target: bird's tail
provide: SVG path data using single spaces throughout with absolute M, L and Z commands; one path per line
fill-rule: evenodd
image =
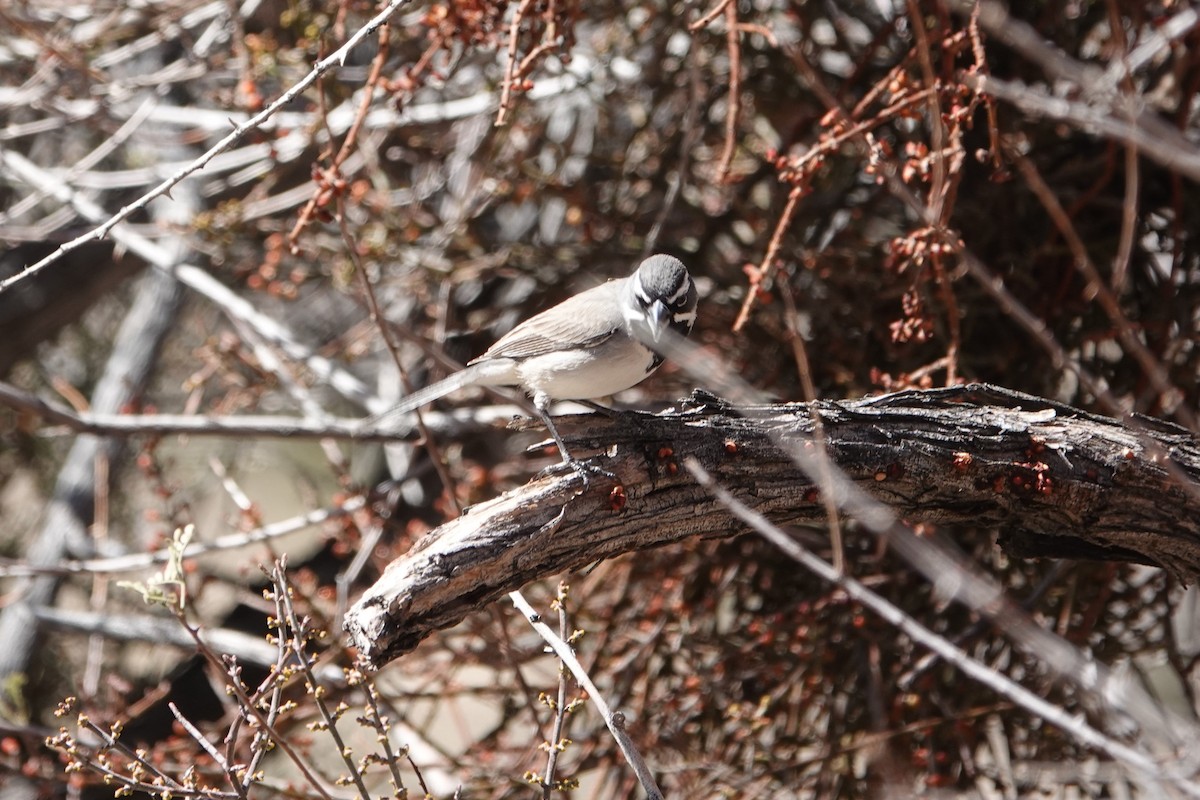
M 386 411 L 363 420 L 361 426 L 373 428 L 387 424 L 460 389 L 473 385 L 486 386 L 505 385 L 512 369 L 510 364 L 496 361 L 485 361 L 469 365 L 442 380 L 418 390 L 401 399 L 396 405 Z

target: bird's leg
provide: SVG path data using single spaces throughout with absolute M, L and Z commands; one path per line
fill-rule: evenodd
M 585 488 L 590 484 L 589 473 L 596 474 L 616 480 L 616 475 L 589 462 L 580 461 L 571 456 L 567 449 L 564 441 L 558 432 L 548 412 L 549 398 L 539 395 L 534 397 L 534 408 L 552 436 L 562 456 L 563 463 L 575 470 L 583 479 Z

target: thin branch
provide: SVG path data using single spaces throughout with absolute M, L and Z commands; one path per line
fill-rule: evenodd
M 0 380 L 0 404 L 36 414 L 49 422 L 64 426 L 74 432 L 117 437 L 179 435 L 230 437 L 331 438 L 358 441 L 414 441 L 421 433 L 413 422 L 395 418 L 373 423 L 359 418 L 332 418 L 316 419 L 275 415 L 208 416 L 177 414 L 119 414 L 90 412 L 80 413 L 58 403 L 43 399 Z M 457 410 L 425 412 L 424 419 L 430 431 L 451 435 L 461 435 L 494 427 L 524 413 L 521 406 L 503 404 L 476 408 L 465 407 Z
M 230 778 L 233 785 L 239 796 L 246 797 L 244 789 L 237 781 L 232 779 L 226 759 L 222 755 L 193 723 L 182 713 L 174 702 L 168 702 L 168 707 L 174 717 L 192 738 L 214 761 Z
M 870 131 L 914 105 L 926 100 L 936 92 L 935 88 L 927 87 L 921 90 L 907 94 L 868 120 L 851 125 L 837 127 L 832 135 L 826 136 L 801 156 L 795 159 L 781 158 L 776 167 L 781 172 L 780 179 L 791 184 L 787 203 L 777 222 L 763 259 L 757 267 L 747 267 L 749 282 L 746 296 L 732 329 L 738 333 L 749 320 L 749 315 L 759 296 L 759 289 L 777 267 L 777 255 L 801 200 L 807 193 L 812 174 L 824 158 L 849 140 L 863 138 L 870 147 Z M 812 76 L 816 75 L 797 50 L 794 60 Z M 836 106 L 830 110 L 837 113 L 840 119 L 847 119 L 843 110 Z M 822 89 L 817 92 L 832 101 L 832 95 Z
M 337 205 L 337 219 L 347 253 L 359 277 L 368 306 L 371 321 L 375 325 L 398 372 L 406 395 L 414 393 L 398 347 L 391 335 L 387 321 L 380 309 L 374 285 L 359 256 L 356 243 L 347 224 L 344 202 L 339 198 Z M 413 411 L 417 429 L 444 490 L 452 513 L 457 516 L 460 509 L 456 484 L 447 468 L 441 449 L 431 431 L 424 421 L 424 411 L 419 408 Z
M 964 74 L 961 81 L 971 89 L 1006 101 L 1030 115 L 1064 121 L 1086 132 L 1112 139 L 1133 147 L 1168 170 L 1184 175 L 1194 181 L 1200 181 L 1200 149 L 1187 140 L 1177 129 L 1144 115 L 1132 121 L 1125 116 L 1083 101 L 1054 96 L 1020 83 L 977 74 Z
M 305 685 L 321 718 L 323 729 L 333 740 L 336 751 L 346 766 L 350 777 L 358 791 L 360 800 L 371 800 L 372 795 L 366 786 L 362 773 L 351 757 L 352 752 L 338 729 L 337 722 L 340 713 L 331 712 L 324 698 L 325 690 L 315 674 L 313 661 L 308 649 L 312 631 L 311 621 L 307 617 L 301 618 L 292 603 L 293 593 L 286 574 L 286 561 L 276 561 L 271 573 L 272 582 L 282 593 L 280 599 L 285 615 L 279 619 L 279 636 L 290 638 L 290 646 L 303 677 Z
M 1111 286 L 1114 293 L 1119 296 L 1124 293 L 1138 221 L 1138 198 L 1140 183 L 1140 174 L 1137 144 L 1130 143 L 1125 146 L 1125 169 L 1124 174 L 1125 192 L 1122 208 L 1122 221 L 1117 250 L 1113 260 Z M 1120 65 L 1122 75 L 1119 83 L 1122 94 L 1120 105 L 1131 123 L 1135 121 L 1138 107 L 1138 93 L 1132 78 L 1133 73 L 1129 66 L 1129 50 L 1119 9 L 1113 0 L 1108 0 L 1107 6 L 1111 36 L 1119 48 L 1118 58 L 1112 59 L 1110 66 Z
M 36 617 L 41 622 L 61 630 L 100 635 L 115 641 L 139 641 L 191 650 L 195 645 L 196 639 L 187 635 L 173 618 L 146 614 L 117 614 L 109 612 L 70 611 L 45 607 L 37 611 Z M 206 646 L 220 652 L 232 655 L 245 662 L 270 668 L 277 661 L 276 648 L 265 641 L 263 637 L 225 628 L 210 628 L 196 633 Z M 331 665 L 321 669 L 321 676 L 326 679 L 340 680 L 342 675 L 340 668 Z
M 251 758 L 239 783 L 247 789 L 256 781 L 259 766 L 270 750 L 270 734 L 282 713 L 283 699 L 289 655 L 286 642 L 282 636 L 274 636 L 276 658 L 268 674 L 253 694 L 252 700 L 261 706 L 263 693 L 270 692 L 266 713 L 267 727 L 255 726 L 251 740 Z M 237 743 L 237 731 L 248 719 L 248 715 L 239 712 L 235 717 L 227 737 L 231 756 Z M 276 620 L 282 619 L 284 615 L 277 585 L 273 598 Z
M 780 292 L 786 311 L 787 328 L 805 400 L 811 404 L 818 398 L 806 346 L 800 331 L 800 318 L 792 293 L 785 288 Z M 834 569 L 839 573 L 845 572 L 843 536 L 842 526 L 836 503 L 832 495 L 827 492 L 821 495 L 828 522 Z M 815 405 L 810 405 L 813 430 L 813 445 L 828 453 L 828 439 L 819 413 Z M 828 485 L 831 478 L 829 474 L 830 463 L 827 457 L 819 461 L 820 476 L 817 485 Z
M 515 10 L 509 28 L 505 73 L 495 125 L 498 127 L 504 124 L 507 113 L 512 101 L 513 88 L 516 78 L 516 65 L 520 24 L 534 0 L 522 0 L 520 4 Z
M 741 106 L 741 58 L 740 35 L 736 2 L 725 2 L 726 44 L 729 62 L 729 73 L 725 119 L 725 139 L 716 174 L 718 182 L 728 182 L 737 139 L 737 123 Z
M 218 537 L 210 542 L 192 542 L 185 551 L 187 559 L 213 552 L 244 548 L 259 543 L 264 543 L 309 527 L 346 516 L 366 507 L 367 499 L 360 495 L 349 498 L 340 505 L 314 510 L 298 516 L 272 523 L 250 531 L 233 533 Z M 60 575 L 132 572 L 149 568 L 167 561 L 171 554 L 170 548 L 162 548 L 154 551 L 80 560 L 61 560 L 53 565 L 41 567 L 16 560 L 0 559 L 0 577 L 15 577 L 48 574 Z
M 312 188 L 310 198 L 300 213 L 288 237 L 293 253 L 298 251 L 297 242 L 302 231 L 309 225 L 318 209 L 326 209 L 331 199 L 336 198 L 340 202 L 344 191 L 345 179 L 342 167 L 354 152 L 360 132 L 370 110 L 390 49 L 389 28 L 380 27 L 378 49 L 372 61 L 371 69 L 366 81 L 360 91 L 361 96 L 356 114 L 338 151 L 328 166 L 320 169 L 313 165 L 316 186 Z M 324 86 L 322 81 L 318 86 L 318 100 L 321 105 L 321 119 L 331 143 L 335 134 L 328 128 L 329 118 L 324 106 Z
M 559 756 L 564 747 L 563 736 L 568 711 L 567 702 L 567 669 L 565 663 L 560 666 L 557 694 L 554 709 L 552 732 L 547 742 L 547 761 L 545 777 L 542 782 L 542 790 L 543 800 L 549 800 L 555 787 L 555 778 Z M 569 591 L 565 582 L 560 582 L 555 600 L 551 606 L 557 610 L 559 625 L 559 639 L 569 643 L 571 635 L 566 604 Z
M 933 91 L 927 95 L 926 106 L 927 123 L 931 141 L 930 154 L 932 172 L 929 191 L 931 215 L 939 221 L 939 226 L 944 226 L 948 206 L 945 202 L 944 191 L 946 179 L 945 150 L 946 129 L 943 122 L 939 94 L 939 82 L 933 68 L 931 50 L 923 12 L 918 0 L 907 0 L 909 21 L 913 31 L 916 45 L 915 49 L 925 87 Z
M 227 676 L 226 685 L 237 701 L 239 708 L 249 713 L 263 729 L 271 732 L 274 743 L 282 751 L 308 783 L 325 800 L 334 800 L 324 785 L 313 772 L 311 766 L 287 737 L 279 735 L 260 707 L 250 698 L 241 682 L 227 675 L 225 664 L 215 651 L 205 641 L 200 629 L 194 628 L 181 615 L 178 620 L 181 626 L 193 640 L 199 653 L 216 672 Z
M 625 758 L 633 769 L 648 798 L 652 800 L 661 800 L 664 796 L 647 765 L 626 730 L 624 714 L 612 711 L 569 645 L 556 635 L 550 627 L 541 621 L 541 617 L 519 591 L 511 591 L 508 596 L 513 604 L 526 620 L 542 637 L 571 672 L 579 684 L 587 693 L 589 699 L 599 712 Z
M 715 6 L 698 19 L 689 24 L 688 29 L 690 32 L 694 33 L 706 27 L 725 11 L 726 7 L 731 4 L 734 0 L 720 0 Z
M 777 255 L 782 245 L 783 238 L 790 226 L 801 199 L 806 194 L 805 187 L 793 186 L 789 192 L 787 203 L 776 224 L 775 229 L 761 263 L 756 267 L 747 267 L 750 280 L 746 291 L 746 295 L 732 329 L 735 333 L 740 331 L 748 321 L 750 313 L 759 296 L 762 285 L 777 267 Z

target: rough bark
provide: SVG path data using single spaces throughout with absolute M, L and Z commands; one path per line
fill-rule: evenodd
M 573 451 L 603 450 L 595 462 L 618 478 L 593 477 L 586 490 L 579 475 L 568 471 L 540 477 L 439 527 L 393 564 L 346 615 L 345 626 L 365 660 L 377 666 L 413 648 L 430 632 L 453 625 L 471 611 L 532 580 L 631 551 L 671 544 L 692 536 L 721 537 L 742 533 L 727 511 L 692 480 L 680 460 L 692 456 L 742 500 L 778 524 L 820 524 L 826 509 L 815 486 L 780 448 L 780 443 L 808 441 L 815 411 L 821 418 L 831 460 L 863 489 L 911 522 L 998 527 L 1008 552 L 1021 557 L 1100 558 L 1162 565 L 1186 580 L 1200 573 L 1200 441 L 1186 430 L 1157 420 L 1137 418 L 1124 422 L 984 384 L 929 391 L 911 391 L 852 401 L 784 404 L 734 410 L 710 398 L 694 397 L 677 414 L 563 417 L 558 424 Z

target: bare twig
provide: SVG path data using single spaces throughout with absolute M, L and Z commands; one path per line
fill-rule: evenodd
M 325 800 L 333 800 L 328 790 L 296 748 L 286 737 L 280 735 L 265 713 L 248 694 L 244 685 L 235 676 L 227 676 L 226 685 L 242 710 L 249 713 L 263 730 L 270 732 L 275 744 L 295 766 L 308 784 Z M 197 650 L 214 670 L 220 674 L 227 675 L 227 667 L 217 653 L 207 645 L 200 629 L 193 627 L 179 614 L 179 623 L 197 646 Z
M 806 188 L 801 186 L 793 186 L 789 192 L 787 203 L 777 222 L 766 252 L 760 264 L 756 267 L 747 267 L 750 280 L 740 312 L 732 327 L 734 332 L 740 331 L 748 321 L 750 313 L 761 292 L 763 283 L 774 273 L 778 266 L 777 255 L 782 244 L 783 238 L 790 226 L 800 201 L 806 195 Z
M 343 712 L 342 706 L 331 712 L 325 700 L 325 689 L 317 679 L 309 651 L 310 639 L 313 635 L 311 621 L 298 615 L 292 601 L 292 590 L 285 571 L 285 562 L 280 561 L 274 565 L 271 575 L 272 581 L 280 592 L 280 601 L 285 614 L 279 621 L 279 635 L 290 638 L 290 647 L 304 679 L 307 691 L 313 698 L 314 704 L 322 720 L 321 729 L 331 737 L 338 753 L 348 770 L 350 777 L 358 791 L 360 800 L 371 800 L 372 794 L 365 784 L 362 773 L 351 757 L 352 752 L 339 732 L 337 722 Z
M 379 701 L 379 693 L 373 682 L 368 679 L 362 672 L 356 669 L 350 671 L 348 676 L 350 685 L 360 685 L 364 694 L 367 708 L 365 716 L 360 720 L 378 732 L 378 743 L 384 752 L 385 761 L 391 777 L 392 787 L 397 796 L 402 797 L 405 791 L 404 784 L 399 768 L 399 755 L 391 745 L 391 722 L 381 709 Z M 413 761 L 407 747 L 401 752 L 421 781 L 422 789 L 427 796 L 429 792 L 425 785 L 420 770 Z
M 174 717 L 200 747 L 207 753 L 222 770 L 228 772 L 228 764 L 224 757 L 187 717 L 182 714 L 174 702 L 168 702 L 168 707 Z M 233 784 L 239 796 L 246 797 L 245 793 L 240 784 L 234 780 Z
M 694 33 L 706 27 L 725 11 L 726 7 L 730 5 L 733 0 L 720 0 L 713 8 L 706 12 L 698 19 L 690 23 L 688 27 L 689 31 Z
M 1113 261 L 1111 284 L 1113 292 L 1119 296 L 1124 293 L 1131 255 L 1138 222 L 1138 200 L 1140 181 L 1138 150 L 1136 144 L 1130 143 L 1125 146 L 1125 169 L 1124 174 L 1125 194 L 1122 206 L 1122 225 L 1116 254 Z M 1138 108 L 1137 91 L 1132 78 L 1133 72 L 1129 66 L 1129 49 L 1120 12 L 1115 2 L 1108 0 L 1107 5 L 1110 30 L 1119 50 L 1118 57 L 1112 60 L 1113 65 L 1121 65 L 1124 74 L 1119 82 L 1122 95 L 1120 106 L 1125 112 L 1130 122 L 1134 122 Z
M 532 4 L 534 0 L 523 0 L 515 10 L 509 28 L 505 73 L 495 125 L 499 126 L 503 124 L 509 108 L 511 104 L 514 84 L 517 78 L 517 59 L 518 41 L 521 23 Z
M 274 415 L 239 415 L 235 416 L 168 414 L 125 414 L 90 412 L 80 413 L 0 381 L 0 404 L 35 413 L 49 422 L 63 426 L 74 432 L 117 437 L 170 435 L 175 434 L 237 438 L 247 436 L 295 438 L 331 438 L 361 441 L 414 441 L 420 434 L 415 424 L 398 419 L 388 419 L 371 424 L 360 418 L 329 418 L 315 419 Z M 430 431 L 457 435 L 486 429 L 507 421 L 523 412 L 523 408 L 515 405 L 497 405 L 444 411 L 425 412 L 424 420 Z
M 975 91 L 988 94 L 1010 103 L 1031 115 L 1064 121 L 1084 131 L 1116 140 L 1132 147 L 1166 168 L 1200 182 L 1200 149 L 1184 138 L 1178 130 L 1144 115 L 1130 121 L 1126 115 L 1082 101 L 1051 95 L 1026 85 L 989 76 L 965 74 L 962 78 L 963 83 Z
M 309 201 L 305 204 L 288 236 L 293 252 L 298 251 L 297 242 L 301 232 L 309 225 L 318 209 L 326 209 L 332 200 L 337 200 L 339 205 L 339 215 L 343 214 L 340 206 L 344 191 L 345 178 L 342 168 L 357 146 L 359 134 L 370 110 L 389 52 L 389 27 L 383 26 L 379 28 L 378 49 L 372 61 L 371 70 L 361 90 L 361 95 L 357 112 L 338 151 L 327 167 L 318 169 L 314 164 L 316 183 Z M 318 83 L 318 97 L 324 112 L 324 97 L 323 84 Z M 328 126 L 328 114 L 322 112 L 321 119 Z M 329 131 L 331 142 L 334 134 Z
M 547 754 L 546 773 L 542 782 L 542 790 L 543 800 L 549 800 L 555 787 L 555 778 L 559 756 L 565 745 L 563 739 L 566 717 L 569 711 L 567 704 L 567 669 L 565 663 L 560 668 L 557 695 L 553 708 L 553 723 L 551 735 L 546 742 Z M 568 587 L 564 582 L 560 582 L 555 600 L 551 606 L 557 610 L 559 625 L 559 638 L 565 643 L 571 642 L 571 635 L 566 604 L 568 593 Z
M 740 34 L 736 2 L 725 2 L 726 45 L 729 61 L 729 72 L 725 118 L 725 139 L 716 174 L 718 182 L 728 182 L 737 141 L 737 123 L 741 106 L 741 57 Z
M 791 292 L 785 289 L 780 292 L 785 307 L 789 336 L 805 400 L 811 403 L 818 399 L 806 346 L 800 330 L 799 315 Z M 841 574 L 845 569 L 842 525 L 835 500 L 830 493 L 820 493 L 828 523 L 832 553 L 832 562 L 835 570 Z M 828 439 L 819 413 L 814 403 L 810 406 L 813 428 L 813 445 L 828 453 Z M 817 463 L 821 473 L 817 484 L 823 486 L 828 485 L 830 463 L 826 457 Z
M 662 800 L 663 795 L 648 767 L 626 730 L 624 714 L 613 712 L 576 657 L 571 647 L 554 633 L 518 590 L 509 593 L 509 599 L 526 620 L 543 638 L 587 693 L 589 699 L 599 712 L 625 758 L 633 769 L 649 800 Z
M 398 372 L 406 394 L 412 394 L 413 388 L 399 350 L 390 333 L 387 322 L 380 309 L 373 284 L 359 256 L 356 244 L 347 225 L 344 204 L 339 197 L 337 218 L 345 247 L 359 277 L 368 305 L 370 318 L 378 330 Z M 444 489 L 450 507 L 454 514 L 460 513 L 456 485 L 447 468 L 437 441 L 424 420 L 424 412 L 418 408 L 413 411 L 418 431 Z

